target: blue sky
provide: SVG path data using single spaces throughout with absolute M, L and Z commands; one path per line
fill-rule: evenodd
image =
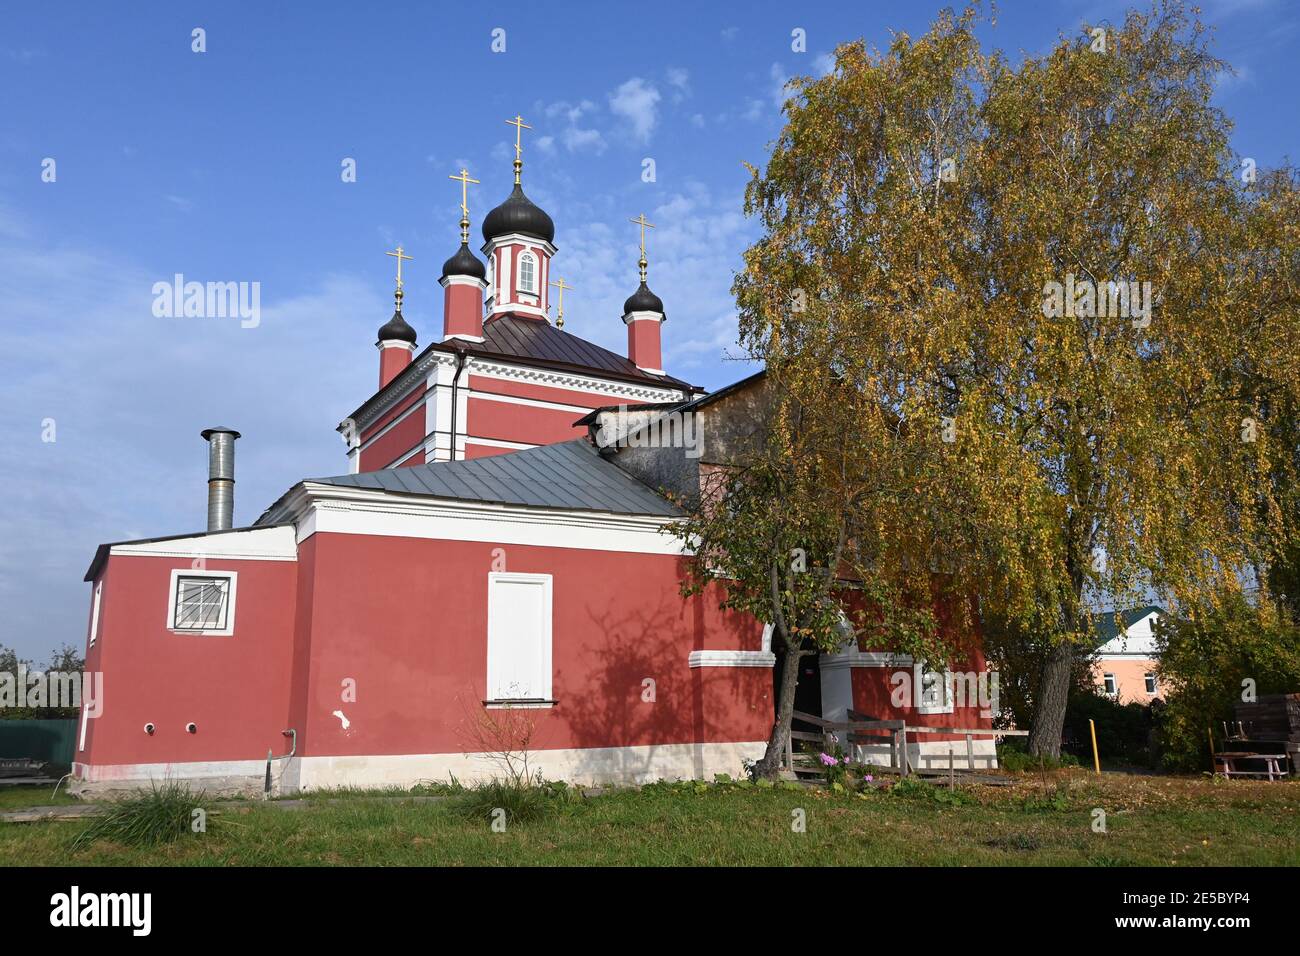
M 247 524 L 297 479 L 347 470 L 336 424 L 373 391 L 378 370 L 373 333 L 391 314 L 392 260 L 382 254 L 400 241 L 410 254 L 404 311 L 426 345 L 442 327 L 438 270 L 457 242 L 459 187 L 446 178 L 463 164 L 483 183 L 470 192 L 473 224 L 510 192 L 512 129 L 503 121 L 520 112 L 534 129 L 525 133 L 525 189 L 557 222 L 556 272 L 576 288 L 565 296 L 567 330 L 619 351 L 626 347 L 620 303 L 636 286 L 637 232 L 627 219 L 643 211 L 659 227 L 649 235 L 650 284 L 666 303 L 665 360 L 670 372 L 713 389 L 746 374 L 746 366 L 724 358 L 736 340 L 731 278 L 757 229 L 740 212 L 745 160 L 760 164 L 780 125 L 781 88 L 787 75 L 820 72 L 836 43 L 859 38 L 884 48 L 893 31 L 924 32 L 939 3 L 389 4 L 14 4 L 0 13 L 0 528 L 0 642 L 39 660 L 63 641 L 83 644 L 89 601 L 83 573 L 99 542 L 202 530 L 205 513 L 205 426 L 221 423 L 239 428 L 236 524 Z M 1299 10 L 1282 0 L 1209 0 L 1204 17 L 1217 28 L 1217 51 L 1241 71 L 1219 84 L 1218 101 L 1237 122 L 1234 148 L 1265 166 L 1300 155 Z M 191 280 L 260 282 L 262 317 L 255 329 L 230 319 L 154 318 L 151 287 L 179 272 Z M 1084 20 L 1119 19 L 1124 3 L 1003 2 L 987 40 L 1009 52 L 1040 51 Z M 342 183 L 339 164 L 348 156 L 357 162 L 357 183 Z M 793 29 L 807 30 L 807 53 L 791 52 Z M 206 30 L 207 53 L 191 52 L 193 28 Z M 41 182 L 43 159 L 56 160 L 57 181 Z M 655 159 L 656 182 L 642 182 L 642 160 Z M 490 50 L 495 28 L 505 29 L 505 53 Z M 54 420 L 54 442 L 41 440 L 46 419 Z

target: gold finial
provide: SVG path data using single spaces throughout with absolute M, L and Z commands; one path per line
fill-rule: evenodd
M 643 212 L 635 219 L 630 219 L 629 221 L 640 226 L 640 257 L 638 263 L 640 275 L 640 281 L 644 283 L 647 279 L 647 268 L 648 264 L 645 252 L 645 228 L 654 228 L 654 225 L 646 221 Z
M 574 287 L 567 285 L 562 277 L 557 280 L 549 284 L 559 290 L 558 303 L 558 309 L 556 327 L 562 329 L 564 324 L 563 301 L 563 293 L 566 289 L 572 291 Z
M 389 256 L 394 256 L 397 260 L 396 288 L 395 293 L 395 307 L 397 312 L 401 312 L 403 293 L 402 264 L 403 260 L 409 261 L 413 261 L 412 257 L 404 255 L 403 247 L 399 244 L 395 251 L 386 252 L 385 254 Z
M 462 217 L 460 223 L 462 238 L 462 243 L 468 243 L 469 235 L 469 220 L 467 202 L 467 184 L 480 184 L 478 180 L 470 178 L 466 169 L 462 168 L 459 175 L 449 175 L 450 179 L 460 181 L 462 185 L 462 200 L 461 205 Z
M 513 164 L 516 185 L 520 184 L 520 177 L 522 166 L 522 157 L 521 135 L 524 128 L 531 129 L 532 127 L 524 123 L 521 116 L 517 114 L 515 118 L 504 121 L 508 124 L 516 127 L 515 159 Z

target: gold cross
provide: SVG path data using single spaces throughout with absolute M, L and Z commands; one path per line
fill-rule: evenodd
M 640 258 L 638 264 L 640 269 L 642 282 L 646 281 L 646 269 L 647 263 L 645 253 L 645 228 L 654 228 L 654 225 L 648 222 L 645 218 L 643 212 L 635 219 L 630 219 L 629 221 L 640 226 Z
M 399 293 L 403 286 L 403 281 L 401 276 L 402 270 L 402 260 L 413 261 L 412 257 L 403 254 L 403 247 L 398 245 L 395 251 L 386 252 L 385 254 L 389 256 L 394 256 L 397 260 L 397 268 L 396 285 Z
M 522 129 L 526 128 L 531 129 L 532 127 L 524 123 L 521 116 L 517 114 L 514 119 L 505 121 L 508 125 L 512 125 L 516 127 L 516 141 L 515 148 L 516 156 L 514 161 L 515 183 L 519 185 L 520 179 L 520 173 L 522 166 L 522 157 L 521 139 Z
M 559 290 L 558 302 L 557 327 L 562 329 L 564 324 L 563 315 L 563 293 L 566 289 L 572 291 L 574 287 L 567 285 L 562 277 L 556 281 L 549 284 Z
M 462 235 L 462 243 L 468 243 L 468 236 L 469 220 L 467 202 L 467 184 L 480 184 L 480 181 L 470 178 L 466 169 L 462 168 L 459 175 L 449 175 L 449 178 L 462 183 L 462 201 L 461 205 L 462 215 L 461 223 Z

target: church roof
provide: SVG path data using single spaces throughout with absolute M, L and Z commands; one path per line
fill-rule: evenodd
M 625 514 L 676 517 L 683 515 L 682 510 L 602 456 L 584 437 L 574 440 L 475 459 L 440 462 L 311 480 L 315 483 L 476 502 Z M 273 522 L 279 501 L 258 520 Z
M 547 321 L 505 315 L 490 319 L 485 323 L 483 343 L 462 343 L 467 351 L 523 359 L 576 371 L 589 371 L 610 374 L 617 378 L 678 388 L 689 391 L 695 390 L 690 384 L 668 375 L 656 375 L 645 372 L 625 357 L 556 327 Z M 441 343 L 445 347 L 451 343 Z
M 505 359 L 536 367 L 589 375 L 630 383 L 661 386 L 693 394 L 703 392 L 701 388 L 667 374 L 657 375 L 643 371 L 627 358 L 554 326 L 543 320 L 503 315 L 488 320 L 484 326 L 484 341 L 476 342 L 460 339 L 431 343 L 411 364 L 417 367 L 421 358 L 435 351 L 450 353 L 462 351 L 478 357 Z M 354 420 L 390 389 L 404 390 L 410 387 L 410 379 L 400 374 L 386 387 L 379 390 L 351 414 Z

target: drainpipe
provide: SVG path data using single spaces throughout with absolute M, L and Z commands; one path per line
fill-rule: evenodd
M 455 441 L 457 426 L 457 396 L 459 381 L 463 368 L 468 356 L 464 349 L 456 348 L 457 362 L 452 385 L 449 460 L 455 461 L 456 446 Z
M 290 737 L 292 741 L 290 753 L 279 757 L 274 757 L 272 751 L 268 750 L 264 784 L 264 799 L 269 799 L 272 786 L 272 760 L 288 760 L 295 756 L 297 740 L 296 729 L 282 730 L 282 736 Z

